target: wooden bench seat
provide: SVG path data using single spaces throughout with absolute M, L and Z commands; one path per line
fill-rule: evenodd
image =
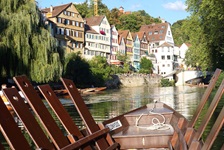
M 112 137 L 115 138 L 120 138 L 124 137 L 122 138 L 131 137 L 137 137 L 158 136 L 164 135 L 165 136 L 172 136 L 174 132 L 173 128 L 171 128 L 164 130 L 153 130 L 147 129 L 150 127 L 148 126 L 140 126 L 142 127 L 134 126 L 128 126 L 124 128 L 123 131 L 122 131 L 118 133 L 113 135 Z
M 163 107 L 163 103 L 158 103 L 154 104 L 151 104 L 147 105 L 147 107 L 125 114 L 124 117 L 128 123 L 122 127 L 122 130 L 112 135 L 113 139 L 121 145 L 121 149 L 130 149 L 134 147 L 141 148 L 159 148 L 156 140 L 159 140 L 160 142 L 159 146 L 167 147 L 167 143 L 172 137 L 174 133 L 174 131 L 173 127 L 169 124 L 172 116 L 174 112 L 170 109 L 165 107 Z M 157 118 L 162 124 L 164 122 L 163 127 L 160 127 L 160 130 L 156 129 L 156 125 L 155 124 L 154 126 L 152 122 L 153 118 Z M 166 119 L 164 121 L 163 115 Z

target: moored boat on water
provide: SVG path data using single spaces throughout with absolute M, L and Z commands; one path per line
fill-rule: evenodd
M 187 126 L 188 122 L 186 118 L 167 105 L 163 103 L 159 102 L 155 102 L 154 104 L 149 104 L 147 105 L 127 113 L 106 121 L 103 123 L 111 129 L 111 134 L 114 140 L 119 143 L 122 149 L 139 149 L 160 148 L 168 148 L 168 143 L 170 143 L 173 136 L 175 132 L 182 134 L 182 131 L 186 131 Z M 183 135 L 178 138 L 179 142 L 183 146 L 185 146 Z M 178 127 L 178 123 L 182 122 L 181 127 Z

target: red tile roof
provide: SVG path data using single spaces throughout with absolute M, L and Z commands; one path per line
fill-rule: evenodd
M 85 24 L 85 32 L 87 33 L 98 34 L 100 33 L 96 32 L 93 28 L 92 30 L 92 27 L 87 24 Z
M 122 36 L 124 38 L 125 44 L 126 42 L 126 41 L 128 34 L 130 31 L 128 30 L 119 30 L 118 32 L 118 36 Z
M 144 31 L 146 33 L 147 39 L 149 42 L 160 41 L 165 40 L 165 38 L 167 31 L 168 27 L 168 23 L 161 23 L 157 24 L 153 23 L 154 24 L 146 25 L 142 25 L 140 29 L 140 31 Z
M 145 31 L 141 31 L 137 32 L 137 33 L 140 40 L 143 40 L 144 36 L 145 35 L 146 35 Z M 147 36 L 146 39 L 147 41 Z
M 93 26 L 100 25 L 100 24 L 104 18 L 106 16 L 102 15 L 100 16 L 95 16 L 88 18 L 83 19 L 86 20 L 86 24 L 90 25 L 88 26 Z
M 158 47 L 172 47 L 172 45 L 166 42 L 165 42 Z
M 53 7 L 52 16 L 53 17 L 57 16 L 62 12 L 64 12 L 62 11 L 68 8 L 68 7 L 72 5 L 72 3 L 68 3 L 70 4 L 66 4 L 58 6 Z M 41 11 L 46 13 L 50 12 L 50 8 L 44 8 L 46 9 L 42 9 Z
M 137 33 L 131 33 L 133 40 L 134 42 L 137 37 Z

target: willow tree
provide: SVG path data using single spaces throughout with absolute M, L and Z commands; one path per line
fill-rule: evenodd
M 1 76 L 9 78 L 16 75 L 25 74 L 30 77 L 33 81 L 40 82 L 46 82 L 56 80 L 60 77 L 62 72 L 62 68 L 59 50 L 56 45 L 56 41 L 50 34 L 49 30 L 45 28 L 45 27 L 41 13 L 38 8 L 36 2 L 33 0 L 1 0 L 0 3 L 0 58 L 2 61 L 0 68 Z

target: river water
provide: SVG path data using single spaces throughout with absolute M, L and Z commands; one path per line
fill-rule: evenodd
M 167 104 L 183 115 L 189 120 L 191 119 L 197 106 L 199 103 L 206 89 L 204 88 L 184 86 L 179 86 L 175 87 L 141 87 L 125 88 L 102 91 L 100 93 L 88 95 L 82 95 L 85 102 L 96 122 L 101 122 L 134 109 L 144 105 L 156 101 L 154 100 L 163 102 Z M 84 125 L 75 108 L 72 102 L 69 97 L 60 97 L 60 100 L 76 124 L 81 129 Z M 217 107 L 214 114 L 211 119 L 203 135 L 203 139 L 207 139 L 206 138 L 214 123 L 224 103 L 224 94 L 221 100 Z M 220 149 L 224 142 L 224 126 L 213 144 L 212 150 L 220 150 Z M 214 91 L 205 106 L 205 109 L 203 109 L 201 117 L 196 125 L 196 130 L 199 125 L 208 108 L 215 93 Z M 63 128 L 53 111 L 48 107 L 50 112 L 55 119 L 58 124 L 63 131 Z M 1 134 L 0 136 L 1 141 L 7 150 L 8 148 L 6 142 L 2 142 L 3 138 Z M 45 103 L 47 105 L 46 100 Z
M 109 90 L 104 91 L 100 93 L 88 95 L 83 95 L 83 98 L 89 109 L 96 122 L 101 122 L 108 119 L 118 115 L 122 114 L 131 110 L 152 102 L 156 100 L 163 102 L 167 104 L 183 115 L 189 120 L 191 119 L 197 106 L 199 103 L 206 89 L 200 87 L 180 86 L 175 87 L 141 87 L 125 88 Z M 73 118 L 77 125 L 81 128 L 83 127 L 83 123 L 75 109 L 73 104 L 69 98 L 64 97 L 60 99 L 63 104 Z M 222 98 L 203 135 L 203 139 L 207 139 L 206 138 L 218 115 L 224 103 L 224 94 Z M 223 127 L 217 138 L 214 144 L 212 149 L 220 149 L 224 142 L 224 129 Z M 215 93 L 214 91 L 205 106 L 205 109 L 203 109 L 202 114 L 197 124 L 196 125 L 196 129 L 199 125 L 210 104 Z

